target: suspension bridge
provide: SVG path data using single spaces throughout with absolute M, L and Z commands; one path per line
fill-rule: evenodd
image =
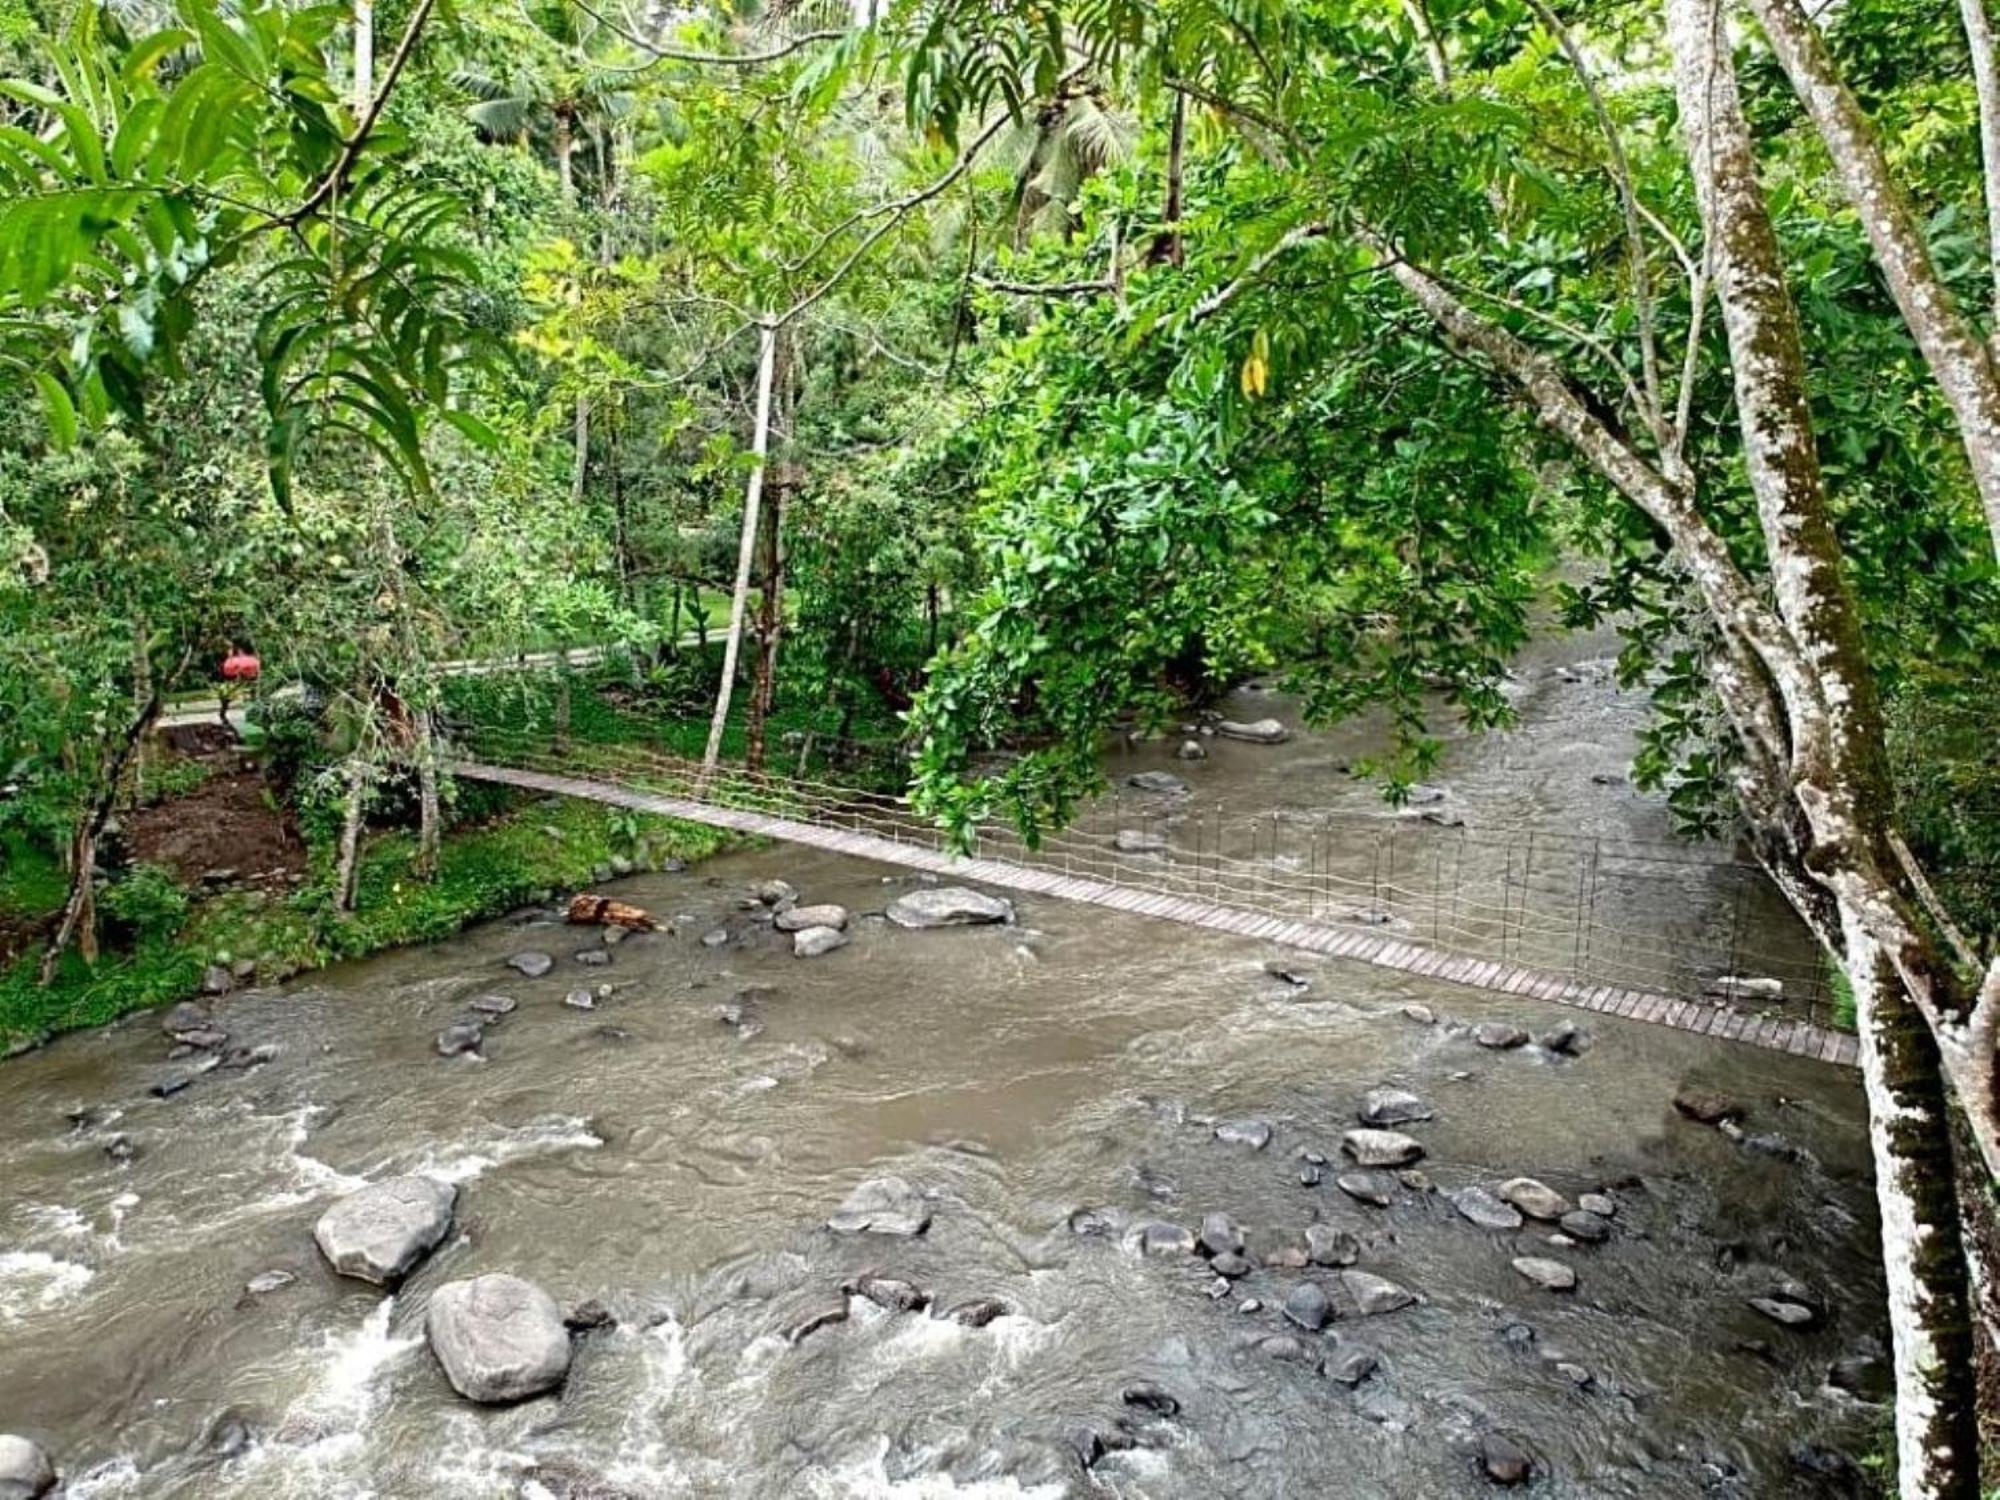
M 964 852 L 898 795 L 727 764 L 715 768 L 649 747 L 561 744 L 546 734 L 464 725 L 454 730 L 452 772 L 460 778 L 623 807 L 1012 891 L 1056 897 L 1491 991 L 1850 1066 L 1857 1060 L 1856 1038 L 1823 1024 L 1828 997 L 1817 961 L 1795 947 L 1753 941 L 1772 922 L 1774 895 L 1754 867 L 1682 846 L 1570 838 L 1545 832 L 1476 831 L 1405 820 L 1276 813 L 1233 819 L 1161 781 L 1098 799 L 1062 830 L 1031 846 L 1009 827 L 986 826 Z M 1631 912 L 1647 913 L 1647 926 L 1618 925 Z

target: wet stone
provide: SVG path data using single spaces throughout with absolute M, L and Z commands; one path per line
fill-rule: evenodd
M 1522 1446 L 1504 1434 L 1489 1433 L 1480 1438 L 1479 1467 L 1487 1479 L 1498 1486 L 1511 1487 L 1525 1484 L 1533 1474 L 1533 1461 Z
M 716 927 L 704 932 L 700 940 L 705 947 L 718 948 L 727 944 L 731 938 L 727 929 L 723 927 Z
M 1673 1098 L 1673 1108 L 1683 1116 L 1698 1123 L 1715 1125 L 1744 1118 L 1748 1112 L 1745 1106 L 1735 1100 L 1716 1094 L 1692 1090 L 1684 1090 Z
M 844 930 L 849 923 L 849 912 L 845 907 L 830 903 L 796 906 L 777 913 L 773 926 L 780 932 L 798 932 L 817 927 Z
M 827 1221 L 828 1228 L 840 1233 L 869 1232 L 904 1237 L 920 1235 L 928 1228 L 932 1216 L 929 1206 L 918 1190 L 900 1176 L 886 1176 L 862 1181 Z
M 1419 1299 L 1414 1292 L 1391 1280 L 1369 1272 L 1349 1269 L 1342 1272 L 1342 1282 L 1362 1316 L 1375 1316 L 1390 1313 L 1415 1304 Z
M 1242 1254 L 1234 1252 L 1225 1252 L 1213 1256 L 1210 1261 L 1211 1269 L 1221 1276 L 1228 1278 L 1237 1278 L 1249 1274 L 1253 1268 L 1252 1263 Z
M 1411 1003 L 1403 1006 L 1401 1010 L 1403 1017 L 1417 1024 L 1428 1026 L 1436 1024 L 1437 1018 L 1436 1013 L 1430 1006 L 1419 1003 Z
M 528 978 L 537 978 L 547 974 L 553 966 L 553 958 L 547 953 L 536 951 L 525 951 L 514 955 L 506 961 L 508 966 Z
M 1383 1127 L 1433 1119 L 1433 1111 L 1422 1099 L 1409 1091 L 1393 1088 L 1377 1088 L 1367 1093 L 1356 1115 L 1365 1126 Z
M 1511 1263 L 1516 1272 L 1531 1283 L 1548 1291 L 1571 1291 L 1577 1286 L 1576 1272 L 1564 1263 L 1549 1257 L 1516 1257 Z
M 587 1011 L 595 1009 L 596 997 L 589 988 L 578 988 L 570 990 L 564 997 L 564 1005 L 570 1008 Z
M 483 1044 L 483 1029 L 478 1022 L 462 1021 L 451 1024 L 438 1033 L 436 1040 L 436 1050 L 440 1056 L 449 1057 L 477 1053 Z
M 1614 1218 L 1617 1212 L 1616 1201 L 1604 1193 L 1585 1193 L 1578 1196 L 1577 1205 L 1579 1209 L 1605 1219 Z
M 937 887 L 912 890 L 898 897 L 886 910 L 887 919 L 898 926 L 915 930 L 1012 923 L 1015 915 L 1011 902 L 965 887 Z
M 1119 829 L 1112 840 L 1115 852 L 1138 855 L 1164 854 L 1169 848 L 1167 839 L 1160 835 L 1137 829 Z
M 1332 1319 L 1332 1305 L 1325 1291 L 1312 1282 L 1303 1282 L 1291 1289 L 1283 1300 L 1282 1311 L 1287 1320 L 1310 1332 L 1319 1332 Z
M 1336 1177 L 1336 1184 L 1343 1193 L 1356 1200 L 1376 1207 L 1387 1207 L 1392 1200 L 1395 1190 L 1395 1180 L 1379 1172 L 1346 1172 Z
M 994 1297 L 981 1297 L 958 1304 L 941 1315 L 948 1321 L 969 1328 L 984 1328 L 1000 1317 L 1007 1316 L 1010 1310 L 1006 1302 Z
M 1299 1180 L 1302 1186 L 1309 1187 L 1319 1186 L 1323 1180 L 1324 1173 L 1321 1165 L 1310 1162 L 1306 1162 L 1301 1165 L 1299 1172 Z
M 518 1002 L 508 997 L 490 994 L 475 997 L 468 1002 L 468 1008 L 484 1017 L 495 1018 L 505 1016 L 517 1009 Z
M 1184 1226 L 1172 1222 L 1154 1220 L 1138 1225 L 1127 1236 L 1127 1245 L 1145 1255 L 1174 1255 L 1195 1253 L 1196 1236 Z
M 573 956 L 575 962 L 581 965 L 591 967 L 600 967 L 608 965 L 611 961 L 611 954 L 602 947 L 593 947 L 578 951 Z
M 1216 735 L 1223 738 L 1249 743 L 1265 745 L 1278 745 L 1290 739 L 1290 732 L 1277 718 L 1267 718 L 1246 723 L 1224 719 L 1214 726 Z
M 1330 1378 L 1343 1385 L 1350 1387 L 1358 1386 L 1379 1368 L 1379 1357 L 1371 1350 L 1351 1347 L 1341 1353 L 1328 1363 L 1325 1373 Z
M 1160 1417 L 1174 1417 L 1181 1411 L 1181 1404 L 1177 1398 L 1163 1387 L 1153 1382 L 1139 1381 L 1126 1386 L 1121 1392 L 1121 1400 L 1127 1405 Z
M 1412 1137 L 1395 1131 L 1363 1128 L 1346 1132 L 1342 1141 L 1343 1151 L 1361 1167 L 1372 1168 L 1404 1166 L 1421 1159 L 1424 1154 L 1424 1146 Z
M 1488 1021 L 1475 1026 L 1472 1034 L 1474 1041 L 1482 1047 L 1494 1050 L 1511 1050 L 1525 1045 L 1529 1039 L 1528 1034 L 1520 1028 L 1504 1022 Z
M 1188 790 L 1188 785 L 1182 778 L 1163 771 L 1146 771 L 1127 776 L 1126 784 L 1134 789 L 1155 794 L 1172 795 L 1184 793 Z
M 53 1490 L 58 1477 L 50 1458 L 40 1446 L 26 1438 L 10 1434 L 0 1434 L 0 1500 L 38 1500 Z
M 335 1272 L 385 1286 L 398 1280 L 450 1230 L 457 1196 L 456 1186 L 414 1175 L 385 1180 L 356 1192 L 327 1209 L 316 1224 L 313 1236 Z
M 1265 1357 L 1284 1363 L 1296 1363 L 1318 1368 L 1320 1357 L 1319 1351 L 1291 1334 L 1275 1334 L 1259 1340 L 1255 1346 Z
M 1761 1296 L 1748 1299 L 1749 1306 L 1773 1321 L 1788 1327 L 1803 1328 L 1812 1326 L 1819 1319 L 1815 1309 L 1800 1303 L 1775 1297 Z
M 426 1314 L 426 1333 L 432 1349 L 453 1388 L 469 1400 L 485 1404 L 509 1403 L 541 1394 L 562 1384 L 571 1362 L 571 1341 L 555 1301 L 539 1287 L 513 1275 L 492 1274 L 445 1284 L 432 1294 Z
M 1212 1211 L 1204 1217 L 1198 1239 L 1199 1246 L 1203 1252 L 1211 1256 L 1228 1253 L 1241 1254 L 1246 1240 L 1242 1232 L 1226 1214 Z
M 1497 1191 L 1500 1198 L 1530 1217 L 1550 1222 L 1556 1222 L 1572 1210 L 1573 1205 L 1562 1195 L 1538 1180 L 1525 1177 L 1516 1177 L 1503 1182 Z
M 1315 1265 L 1335 1267 L 1352 1265 L 1359 1257 L 1359 1241 L 1350 1231 L 1333 1226 L 1315 1223 L 1305 1228 L 1307 1258 Z
M 253 1296 L 267 1296 L 293 1284 L 296 1280 L 294 1273 L 281 1269 L 271 1269 L 252 1277 L 245 1284 L 245 1292 Z
M 814 1334 L 828 1327 L 847 1322 L 850 1316 L 849 1308 L 844 1300 L 837 1306 L 830 1306 L 809 1314 L 786 1329 L 784 1336 L 787 1343 L 795 1345 Z
M 1272 1128 L 1267 1122 L 1255 1119 L 1223 1121 L 1214 1127 L 1214 1138 L 1225 1143 L 1243 1145 L 1255 1150 L 1260 1150 L 1267 1146 L 1272 1136 Z
M 574 1333 L 588 1333 L 615 1326 L 616 1317 L 605 1304 L 598 1299 L 592 1298 L 577 1304 L 566 1312 L 563 1317 L 564 1326 Z
M 1573 1240 L 1587 1244 L 1602 1244 L 1610 1238 L 1612 1228 L 1609 1222 L 1596 1214 L 1580 1209 L 1561 1216 L 1560 1223 L 1563 1232 Z
M 797 932 L 793 939 L 794 956 L 800 958 L 813 958 L 826 955 L 848 945 L 850 939 L 846 933 L 834 927 L 821 925 L 809 927 Z
M 1554 1027 L 1539 1039 L 1539 1045 L 1545 1050 L 1558 1055 L 1568 1056 L 1577 1054 L 1583 1044 L 1583 1035 L 1578 1027 L 1572 1023 L 1564 1022 Z
M 919 1311 L 930 1305 L 931 1295 L 906 1280 L 869 1274 L 865 1274 L 844 1286 L 843 1291 L 849 1295 L 859 1296 L 868 1301 L 893 1312 L 903 1313 Z
M 752 890 L 752 895 L 757 902 L 771 908 L 786 907 L 797 903 L 798 893 L 790 883 L 781 879 L 772 879 L 758 883 Z
M 1485 1229 L 1500 1231 L 1520 1229 L 1525 1221 L 1521 1212 L 1484 1187 L 1475 1185 L 1461 1189 L 1449 1195 L 1453 1205 L 1464 1218 Z

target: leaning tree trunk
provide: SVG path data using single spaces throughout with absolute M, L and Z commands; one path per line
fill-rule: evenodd
M 352 109 L 357 120 L 366 117 L 373 99 L 374 17 L 374 0 L 354 0 L 353 76 L 352 81 Z
M 746 762 L 750 770 L 762 770 L 766 760 L 768 723 L 774 705 L 777 664 L 783 622 L 782 601 L 783 580 L 782 519 L 786 486 L 776 481 L 771 486 L 762 526 L 762 589 L 757 630 L 758 646 L 747 725 Z
M 114 808 L 121 783 L 134 756 L 163 707 L 161 690 L 157 682 L 103 767 L 97 795 L 78 822 L 70 844 L 69 891 L 56 929 L 45 949 L 37 972 L 40 985 L 49 985 L 64 952 L 81 935 L 87 956 L 95 960 L 95 915 L 93 877 L 98 843 Z
M 752 464 L 747 482 L 737 564 L 720 681 L 703 760 L 703 773 L 712 772 L 718 764 L 730 709 L 743 632 L 756 545 L 770 434 L 772 395 L 779 328 L 775 322 L 766 321 L 761 325 L 759 372 L 753 433 Z

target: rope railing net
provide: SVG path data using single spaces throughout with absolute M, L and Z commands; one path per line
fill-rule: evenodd
M 1029 844 L 1011 826 L 985 825 L 962 851 L 901 796 L 804 776 L 757 772 L 729 763 L 705 773 L 698 762 L 639 744 L 558 746 L 543 732 L 476 725 L 454 727 L 454 753 L 464 761 L 599 782 L 692 802 L 867 834 L 898 844 L 1004 861 L 1168 897 L 1191 898 L 1278 918 L 1348 928 L 1466 957 L 1497 960 L 1565 976 L 1580 984 L 1634 988 L 1689 1000 L 1718 1000 L 1821 1023 L 1830 999 L 1821 965 L 1804 931 L 1757 868 L 1690 847 L 1521 831 L 1434 826 L 1416 819 L 1279 812 L 1246 817 L 1172 796 L 1107 794 L 1084 806 L 1070 824 Z

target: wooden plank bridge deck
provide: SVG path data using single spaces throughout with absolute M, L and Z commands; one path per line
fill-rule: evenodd
M 460 777 L 611 804 L 1005 889 L 1050 896 L 1256 939 L 1462 985 L 1671 1028 L 1851 1067 L 1857 1061 L 1857 1038 L 1803 1021 L 1758 1016 L 1638 989 L 1582 985 L 1556 972 L 1443 951 L 1339 925 L 1283 918 L 1238 906 L 1147 890 L 1011 861 L 957 856 L 926 845 L 601 781 L 462 760 L 451 768 Z

